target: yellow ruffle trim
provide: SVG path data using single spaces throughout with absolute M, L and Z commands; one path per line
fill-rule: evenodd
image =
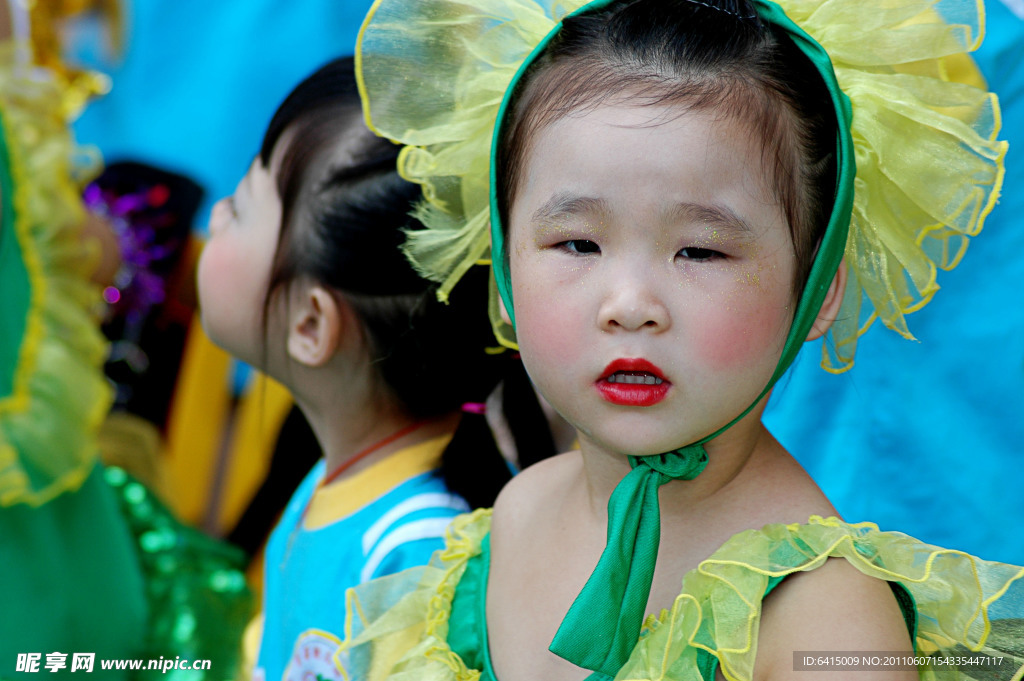
M 985 561 L 965 553 L 931 546 L 897 532 L 881 532 L 873 523 L 847 524 L 835 518 L 810 517 L 808 524 L 774 525 L 737 534 L 683 579 L 682 590 L 670 610 L 647 620 L 645 635 L 616 679 L 620 681 L 648 681 L 694 677 L 697 649 L 703 649 L 716 656 L 727 680 L 746 681 L 752 679 L 762 598 L 770 578 L 818 568 L 829 558 L 844 558 L 863 574 L 880 579 L 898 582 L 912 594 L 917 610 L 916 651 L 919 655 L 960 656 L 968 651 L 997 653 L 985 646 L 990 640 L 993 604 L 1003 598 L 999 609 L 1019 617 L 1024 607 L 1024 568 Z M 920 679 L 949 679 L 948 667 L 937 667 L 941 671 L 920 670 Z M 1017 659 L 1003 668 L 1021 672 L 1024 659 Z
M 774 525 L 737 534 L 683 578 L 681 592 L 670 610 L 648 618 L 641 639 L 615 681 L 658 681 L 701 680 L 696 651 L 702 648 L 717 658 L 724 676 L 732 681 L 748 681 L 752 678 L 762 598 L 770 578 L 818 568 L 830 557 L 843 558 L 865 575 L 902 584 L 912 595 L 917 608 L 916 651 L 919 655 L 962 656 L 969 651 L 1005 656 L 998 678 L 1020 678 L 1024 673 L 1024 658 L 1010 650 L 993 634 L 994 612 L 1019 617 L 1024 607 L 1024 568 L 984 561 L 964 553 L 927 545 L 900 533 L 879 531 L 874 523 L 848 524 L 833 518 L 810 517 L 808 524 Z M 456 519 L 449 533 L 447 549 L 427 565 L 350 589 L 347 598 L 346 643 L 340 655 L 353 678 L 368 681 L 476 681 L 480 672 L 468 668 L 447 644 L 448 622 L 455 590 L 469 559 L 480 552 L 481 542 L 490 529 L 490 511 L 479 511 Z M 920 671 L 920 679 L 949 679 L 949 668 L 940 666 Z
M 829 371 L 843 371 L 852 365 L 857 339 L 876 318 L 905 337 L 912 338 L 903 315 L 925 306 L 937 289 L 936 270 L 954 268 L 997 200 L 1007 144 L 996 139 L 1001 118 L 995 94 L 953 80 L 951 63 L 960 62 L 981 42 L 984 11 L 982 0 L 783 0 L 779 3 L 793 20 L 823 45 L 833 59 L 839 84 L 852 101 L 857 162 L 856 198 L 845 258 L 850 271 L 842 312 L 831 330 L 821 365 Z M 357 41 L 356 66 L 367 122 L 377 133 L 407 145 L 398 159 L 401 176 L 423 186 L 425 200 L 418 214 L 428 229 L 411 233 L 405 251 L 422 274 L 440 283 L 442 300 L 468 268 L 489 258 L 489 154 L 496 115 L 504 93 L 521 63 L 562 16 L 586 3 L 581 0 L 375 0 Z M 499 342 L 514 347 L 514 333 L 500 321 L 496 300 L 490 307 Z
M 45 68 L 57 77 L 62 84 L 62 112 L 70 118 L 78 114 L 88 101 L 97 95 L 107 94 L 111 87 L 110 78 L 102 73 L 73 67 L 66 63 L 63 57 L 62 33 L 68 20 L 89 13 L 100 16 L 107 25 L 111 46 L 116 54 L 120 55 L 123 49 L 124 13 L 120 0 L 47 0 L 28 3 L 31 48 L 33 62 Z
M 96 257 L 79 241 L 79 229 L 84 213 L 77 184 L 72 180 L 72 162 L 77 151 L 61 112 L 66 108 L 63 89 L 39 69 L 32 69 L 31 76 L 13 66 L 12 48 L 5 46 L 0 49 L 0 111 L 9 157 L 13 196 L 2 196 L 4 202 L 13 201 L 14 224 L 0 226 L 14 231 L 28 274 L 31 296 L 11 394 L 0 397 L 0 506 L 22 503 L 39 506 L 62 492 L 80 487 L 96 459 L 96 432 L 111 403 L 111 391 L 101 372 L 106 346 L 94 314 L 100 302 L 99 291 L 88 279 Z
M 346 677 L 359 681 L 426 681 L 430 680 L 477 681 L 481 672 L 469 669 L 447 644 L 448 622 L 455 591 L 470 558 L 480 553 L 481 544 L 490 529 L 491 510 L 481 509 L 455 518 L 446 533 L 446 549 L 435 554 L 429 565 L 387 576 L 347 591 L 346 598 L 345 642 L 334 658 L 339 669 L 347 669 Z

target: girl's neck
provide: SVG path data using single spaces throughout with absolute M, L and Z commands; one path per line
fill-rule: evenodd
M 407 433 L 399 432 L 423 419 L 410 413 L 384 384 L 360 340 L 349 339 L 349 344 L 337 352 L 326 366 L 312 368 L 293 365 L 286 382 L 316 436 L 322 450 L 328 472 L 336 470 L 367 449 L 372 448 L 371 452 L 346 468 L 340 477 L 348 477 L 405 448 L 453 431 L 458 423 L 459 412 L 429 419 Z
M 328 474 L 343 468 L 337 479 L 344 479 L 403 449 L 452 432 L 458 424 L 459 412 L 421 419 L 394 405 L 377 403 L 369 400 L 339 405 L 333 409 L 316 410 L 300 404 L 321 446 Z
M 452 432 L 458 425 L 460 414 L 456 412 L 426 419 L 407 417 L 403 419 L 388 419 L 368 428 L 361 437 L 340 437 L 341 441 L 324 448 L 327 475 L 332 475 L 330 482 L 351 476 L 402 450 Z M 340 474 L 335 472 L 344 469 Z

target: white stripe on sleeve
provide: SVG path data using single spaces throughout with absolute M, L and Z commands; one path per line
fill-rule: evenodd
M 376 570 L 387 556 L 395 549 L 405 543 L 425 539 L 430 539 L 443 537 L 446 529 L 451 522 L 451 517 L 443 518 L 430 518 L 414 521 L 399 527 L 386 535 L 374 548 L 360 574 L 360 581 L 365 582 L 371 579 Z
M 384 534 L 401 518 L 415 512 L 432 508 L 447 509 L 461 513 L 470 511 L 468 504 L 459 496 L 442 493 L 424 493 L 409 498 L 401 502 L 390 509 L 383 515 L 364 533 L 362 543 L 363 554 L 367 555 Z

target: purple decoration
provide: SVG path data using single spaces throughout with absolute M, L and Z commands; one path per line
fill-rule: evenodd
M 178 240 L 168 228 L 174 225 L 175 215 L 157 210 L 167 202 L 170 190 L 161 183 L 130 194 L 120 194 L 103 188 L 95 182 L 86 187 L 83 193 L 84 205 L 92 212 L 107 219 L 112 225 L 120 247 L 122 263 L 114 282 L 113 291 L 108 288 L 104 293 L 104 298 L 111 306 L 111 316 L 123 316 L 130 325 L 138 323 L 155 307 L 166 299 L 166 280 L 160 266 L 177 250 Z

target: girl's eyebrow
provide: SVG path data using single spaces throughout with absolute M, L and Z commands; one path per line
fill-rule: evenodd
M 532 217 L 534 223 L 543 223 L 574 215 L 601 213 L 607 211 L 607 202 L 601 198 L 585 197 L 563 191 L 553 195 L 535 211 Z
M 681 202 L 668 209 L 666 216 L 670 221 L 681 221 L 702 223 L 730 236 L 741 238 L 751 238 L 755 233 L 748 223 L 726 206 L 701 204 L 688 202 Z

